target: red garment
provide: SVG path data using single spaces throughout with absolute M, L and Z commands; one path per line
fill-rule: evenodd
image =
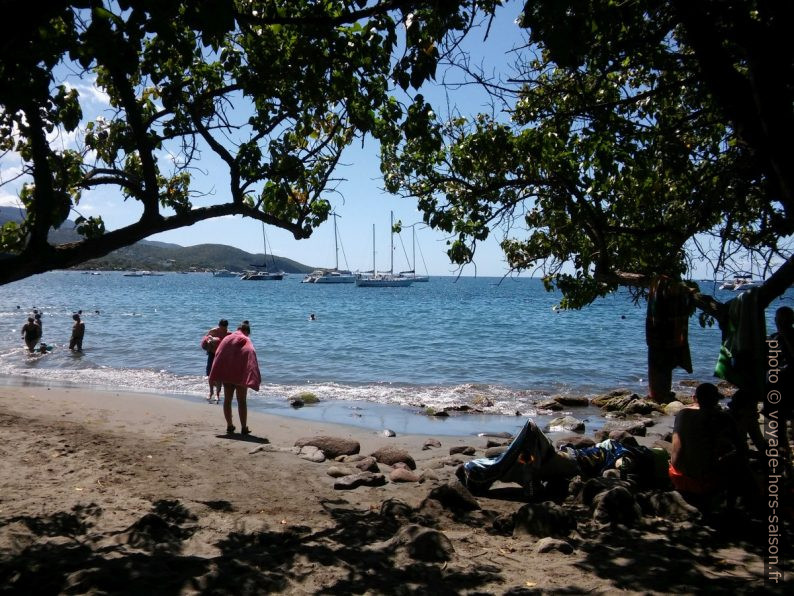
M 670 462 L 668 469 L 668 474 L 674 488 L 678 491 L 696 494 L 708 494 L 714 492 L 719 488 L 716 482 L 706 479 L 700 479 L 685 475 L 674 467 Z
M 251 340 L 239 330 L 226 336 L 219 345 L 216 351 L 209 377 L 209 383 L 220 382 L 243 386 L 258 391 L 261 383 L 261 375 L 254 347 Z

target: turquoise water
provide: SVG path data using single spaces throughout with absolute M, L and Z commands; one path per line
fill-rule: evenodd
M 620 387 L 645 393 L 644 305 L 634 306 L 626 292 L 610 296 L 581 311 L 561 312 L 553 309 L 560 295 L 545 292 L 537 279 L 437 277 L 407 288 L 357 288 L 352 284 L 330 285 L 300 284 L 301 276 L 291 276 L 280 282 L 247 282 L 232 278 L 214 278 L 209 274 L 168 274 L 158 277 L 124 277 L 119 271 L 90 275 L 79 272 L 52 272 L 0 287 L 0 374 L 27 382 L 45 382 L 171 394 L 199 399 L 206 393 L 205 354 L 198 345 L 203 334 L 221 318 L 228 318 L 233 328 L 242 319 L 250 320 L 264 381 L 261 391 L 252 395 L 252 407 L 283 408 L 290 398 L 311 390 L 324 402 L 339 401 L 402 408 L 461 406 L 487 397 L 494 405 L 487 411 L 507 415 L 531 413 L 534 400 L 560 393 L 590 395 Z M 689 328 L 695 374 L 677 371 L 675 379 L 710 379 L 719 346 L 719 329 L 701 329 L 693 317 Z M 19 335 L 21 328 L 34 306 L 44 313 L 44 341 L 56 348 L 45 356 L 28 356 Z M 72 312 L 82 309 L 86 326 L 83 356 L 68 352 Z M 770 308 L 794 302 L 791 291 Z M 718 298 L 728 300 L 733 293 L 717 291 Z M 316 313 L 317 321 L 308 321 L 309 313 Z

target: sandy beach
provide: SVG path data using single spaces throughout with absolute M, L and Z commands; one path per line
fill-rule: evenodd
M 740 519 L 717 525 L 680 513 L 665 515 L 646 510 L 632 522 L 604 525 L 594 517 L 591 504 L 570 498 L 560 505 L 575 520 L 573 528 L 547 536 L 526 524 L 527 508 L 517 485 L 497 485 L 483 497 L 472 498 L 456 481 L 454 470 L 464 460 L 485 455 L 486 437 L 398 435 L 394 437 L 363 429 L 255 413 L 250 414 L 251 437 L 225 436 L 221 407 L 159 396 L 52 387 L 0 386 L 0 415 L 3 427 L 0 467 L 0 593 L 182 594 L 203 593 L 375 594 L 672 593 L 746 593 L 778 589 L 764 580 L 764 530 Z M 378 462 L 372 486 L 339 487 L 344 472 L 360 473 L 357 459 L 313 461 L 311 448 L 298 455 L 296 440 L 320 436 L 333 437 L 340 443 L 357 442 L 364 457 L 385 448 L 410 455 L 416 469 L 394 473 L 394 465 Z

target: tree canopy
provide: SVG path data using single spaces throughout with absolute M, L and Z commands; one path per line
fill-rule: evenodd
M 716 271 L 730 272 L 737 251 L 762 264 L 762 274 L 771 274 L 762 290 L 768 303 L 794 282 L 794 266 L 788 241 L 794 229 L 794 144 L 794 50 L 788 33 L 794 24 L 792 4 L 749 0 L 664 1 L 540 0 L 526 2 L 520 25 L 526 29 L 527 45 L 521 49 L 512 80 L 487 80 L 484 73 L 468 72 L 476 80 L 485 82 L 504 111 L 470 117 L 461 115 L 442 120 L 421 96 L 417 97 L 402 133 L 385 141 L 383 168 L 388 189 L 417 199 L 426 222 L 453 235 L 448 255 L 457 263 L 469 263 L 477 244 L 499 227 L 506 229 L 502 245 L 511 266 L 518 270 L 542 267 L 547 285 L 562 290 L 564 306 L 580 307 L 622 285 L 644 285 L 651 276 L 665 273 L 681 280 L 691 275 L 694 259 L 709 258 Z
M 222 215 L 242 214 L 288 230 L 297 238 L 306 237 L 329 216 L 330 206 L 324 194 L 335 186 L 334 171 L 345 148 L 364 134 L 377 139 L 400 125 L 404 110 L 391 91 L 419 87 L 434 74 L 447 40 L 465 33 L 480 11 L 491 12 L 498 1 L 463 0 L 438 3 L 392 0 L 205 0 L 162 2 L 155 0 L 77 0 L 40 3 L 3 2 L 4 13 L 18 15 L 3 22 L 0 46 L 0 152 L 19 156 L 24 223 L 7 223 L 0 230 L 0 253 L 6 253 L 0 283 L 95 258 L 153 234 Z M 141 212 L 137 223 L 108 232 L 100 216 L 79 216 L 81 195 L 101 188 Z M 210 153 L 228 174 L 228 187 L 218 189 L 201 188 L 198 160 Z M 82 242 L 53 246 L 46 240 L 50 228 L 58 228 L 74 210 Z M 88 97 L 79 91 L 77 81 L 106 94 L 109 110 L 88 114 Z

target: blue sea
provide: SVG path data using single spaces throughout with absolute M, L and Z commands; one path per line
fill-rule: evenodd
M 546 292 L 538 278 L 439 277 L 404 288 L 359 288 L 352 284 L 330 285 L 301 284 L 302 275 L 287 276 L 283 281 L 248 282 L 233 278 L 215 278 L 210 273 L 171 274 L 149 277 L 126 277 L 120 272 L 87 273 L 63 271 L 43 274 L 0 287 L 0 372 L 10 384 L 51 384 L 154 393 L 202 402 L 207 392 L 201 337 L 223 317 L 234 327 L 244 319 L 250 320 L 263 378 L 262 390 L 248 397 L 252 409 L 382 428 L 407 422 L 389 419 L 394 412 L 493 403 L 478 423 L 492 429 L 506 423 L 500 418 L 534 415 L 534 402 L 558 394 L 593 395 L 619 388 L 646 393 L 645 304 L 635 305 L 625 290 L 599 300 L 579 312 L 555 309 L 561 295 Z M 694 374 L 676 371 L 675 381 L 711 379 L 721 337 L 718 328 L 701 328 L 694 316 L 689 325 Z M 34 307 L 43 313 L 43 340 L 55 348 L 46 355 L 29 356 L 21 339 L 21 328 Z M 83 355 L 68 351 L 73 313 L 82 309 L 86 330 Z M 304 392 L 316 394 L 321 404 L 292 411 L 288 401 Z M 412 422 L 403 431 L 443 433 L 442 421 Z M 769 308 L 767 323 L 771 327 L 774 308 L 794 302 L 791 290 Z M 701 286 L 726 301 L 736 294 L 710 287 Z

